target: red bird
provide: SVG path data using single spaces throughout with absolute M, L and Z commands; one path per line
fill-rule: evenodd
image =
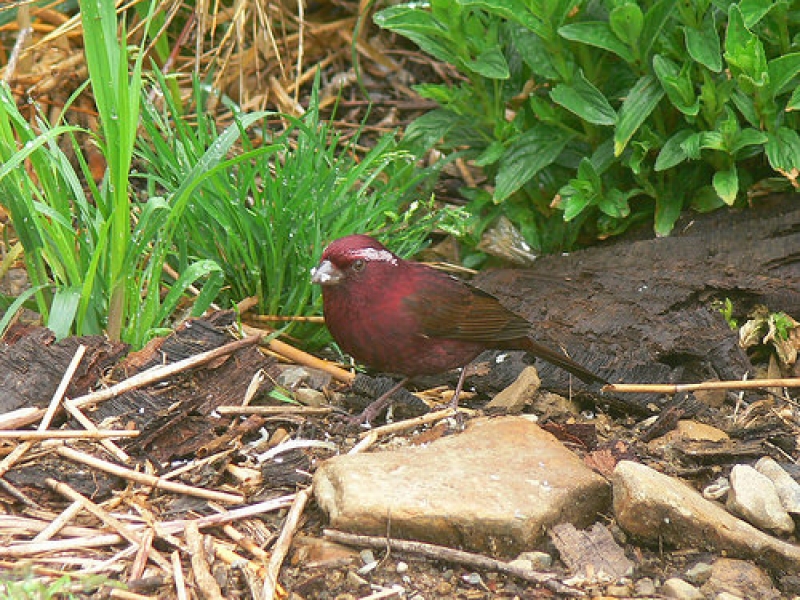
M 489 349 L 523 350 L 568 371 L 586 382 L 607 382 L 561 353 L 532 341 L 533 324 L 507 309 L 494 297 L 454 277 L 423 264 L 401 259 L 376 240 L 366 235 L 351 235 L 332 242 L 324 251 L 320 263 L 312 272 L 312 282 L 322 286 L 324 316 L 328 329 L 341 348 L 360 362 L 378 371 L 401 374 L 408 378 L 420 375 L 436 374 L 467 365 L 483 351 Z M 463 383 L 464 368 L 453 400 L 454 406 Z M 374 416 L 382 407 L 364 412 Z

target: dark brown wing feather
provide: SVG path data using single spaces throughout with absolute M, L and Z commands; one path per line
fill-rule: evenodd
M 588 383 L 594 382 L 607 383 L 606 381 L 562 353 L 537 343 L 531 339 L 532 324 L 504 307 L 495 297 L 454 278 L 439 272 L 426 270 L 418 273 L 417 280 L 419 284 L 414 294 L 403 299 L 404 306 L 414 313 L 423 335 L 433 338 L 443 338 L 483 343 L 488 348 L 524 350 L 568 371 Z
M 425 336 L 454 339 L 492 344 L 528 336 L 532 330 L 530 323 L 507 309 L 493 296 L 456 279 L 436 272 L 437 280 L 433 285 L 421 285 L 417 293 L 404 299 L 404 304 L 414 312 Z

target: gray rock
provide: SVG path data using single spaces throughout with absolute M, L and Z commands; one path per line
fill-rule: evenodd
M 703 584 L 711 577 L 712 571 L 712 565 L 704 562 L 698 562 L 686 571 L 685 576 L 688 581 L 695 584 Z
M 755 468 L 758 472 L 768 477 L 774 485 L 783 506 L 786 511 L 791 514 L 800 514 L 800 484 L 787 473 L 776 461 L 769 457 L 763 457 L 756 463 Z
M 612 474 L 614 512 L 619 525 L 630 534 L 655 543 L 663 542 L 681 548 L 706 549 L 725 553 L 730 556 L 753 559 L 771 569 L 795 572 L 800 568 L 800 547 L 772 537 L 730 514 L 718 504 L 707 500 L 687 484 L 641 464 L 630 461 L 621 461 Z
M 547 529 L 560 522 L 570 522 L 582 527 L 591 523 L 609 504 L 609 489 L 606 480 L 586 467 L 581 460 L 554 437 L 523 416 L 473 420 L 463 433 L 439 439 L 426 446 L 402 448 L 390 451 L 340 456 L 325 461 L 314 474 L 314 491 L 318 505 L 327 513 L 334 528 L 360 533 L 413 539 L 497 554 L 510 555 L 535 547 L 544 537 Z
M 703 600 L 705 597 L 703 593 L 691 584 L 679 578 L 671 578 L 665 581 L 660 591 L 663 596 L 667 598 L 672 598 L 680 600 Z
M 748 465 L 735 465 L 731 471 L 730 478 L 731 487 L 728 495 L 726 505 L 729 510 L 743 518 L 760 529 L 769 530 L 781 535 L 786 535 L 794 531 L 794 522 L 789 514 L 784 510 L 777 492 L 771 480 Z

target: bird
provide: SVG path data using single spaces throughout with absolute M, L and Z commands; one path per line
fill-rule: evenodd
M 362 413 L 360 421 L 368 424 L 388 403 L 388 397 L 415 376 L 439 374 L 461 367 L 462 371 L 451 403 L 456 407 L 467 367 L 482 351 L 490 349 L 522 350 L 564 369 L 587 383 L 608 383 L 604 379 L 571 359 L 562 353 L 534 341 L 535 325 L 507 308 L 495 297 L 451 275 L 422 263 L 402 259 L 371 236 L 356 233 L 334 240 L 324 249 L 318 266 L 312 269 L 311 281 L 322 288 L 324 321 L 331 335 L 342 350 L 359 362 L 377 371 L 402 375 L 403 379 Z

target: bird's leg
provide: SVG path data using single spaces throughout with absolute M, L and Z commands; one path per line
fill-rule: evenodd
M 463 387 L 467 370 L 467 364 L 462 369 L 455 389 L 454 394 L 450 402 L 451 408 L 456 409 L 458 408 L 458 400 Z
M 372 420 L 391 404 L 391 398 L 393 394 L 407 383 L 410 378 L 406 377 L 394 385 L 386 392 L 380 396 L 366 407 L 362 413 L 356 419 L 357 423 L 366 425 L 370 425 Z

